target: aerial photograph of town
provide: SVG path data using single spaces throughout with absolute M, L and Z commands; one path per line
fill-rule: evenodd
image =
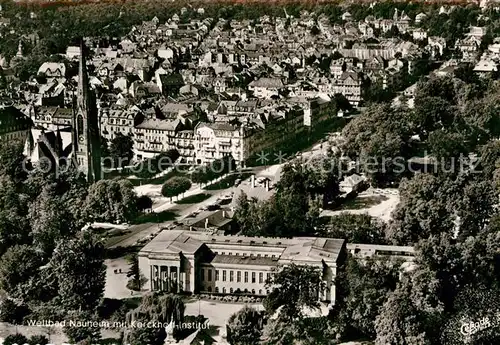
M 0 345 L 331 345 L 500 345 L 500 0 L 461 1 L 149 0 L 15 0 L 0 0 Z

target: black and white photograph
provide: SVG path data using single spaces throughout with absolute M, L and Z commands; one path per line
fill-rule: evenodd
M 500 0 L 271 0 L 0 0 L 0 345 L 500 345 Z

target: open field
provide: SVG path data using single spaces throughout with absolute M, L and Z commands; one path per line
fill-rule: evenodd
M 384 221 L 389 221 L 391 218 L 391 213 L 399 202 L 399 194 L 397 189 L 385 189 L 371 188 L 366 191 L 359 194 L 357 198 L 341 206 L 336 210 L 324 210 L 321 214 L 322 217 L 334 216 L 344 212 L 355 214 L 361 214 L 365 213 L 369 215 L 380 219 Z

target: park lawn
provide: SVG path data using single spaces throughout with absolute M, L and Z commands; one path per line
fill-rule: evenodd
M 187 176 L 189 167 L 183 167 L 182 170 L 178 168 L 174 169 L 171 171 L 160 177 L 152 179 L 147 179 L 145 183 L 144 181 L 143 184 L 148 184 L 161 185 L 171 178 L 174 177 Z
M 185 176 L 187 177 L 189 173 L 188 172 L 189 166 L 183 166 L 185 167 L 175 169 L 158 178 L 132 178 L 128 180 L 133 184 L 133 186 L 147 185 L 145 184 L 162 185 L 168 180 L 173 177 L 180 176 Z
M 196 204 L 206 200 L 211 197 L 211 194 L 204 193 L 200 193 L 198 194 L 192 195 L 184 198 L 175 202 L 177 204 Z
M 216 182 L 205 187 L 202 189 L 209 190 L 220 190 L 229 188 L 234 186 L 235 180 L 239 179 L 242 181 L 248 178 L 252 175 L 254 174 L 251 173 L 235 173 L 221 179 L 220 181 Z
M 313 131 L 307 131 L 296 135 L 296 136 L 285 141 L 275 147 L 263 150 L 261 153 L 257 153 L 248 159 L 246 163 L 248 167 L 271 165 L 284 163 L 284 161 L 294 156 L 298 153 L 311 148 L 322 139 L 326 138 L 329 132 L 333 132 L 340 131 L 346 125 L 347 121 L 345 118 L 335 117 L 325 121 Z M 261 159 L 260 154 L 264 154 L 267 159 Z
M 114 179 L 121 179 L 119 178 L 125 179 L 129 177 L 134 175 L 132 171 L 130 169 L 126 168 L 119 170 L 112 170 L 105 167 L 102 167 L 102 173 L 103 179 L 111 180 Z

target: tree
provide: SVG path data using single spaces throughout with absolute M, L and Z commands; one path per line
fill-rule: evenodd
M 330 223 L 325 230 L 324 236 L 332 238 L 343 238 L 349 243 L 378 244 L 385 244 L 385 235 L 384 230 L 386 224 L 366 214 L 353 214 L 345 212 L 331 217 Z
M 450 182 L 428 174 L 418 174 L 410 180 L 404 180 L 400 186 L 400 201 L 393 213 L 393 220 L 389 225 L 387 234 L 388 238 L 392 243 L 400 245 L 410 245 L 416 243 L 420 239 L 428 238 L 431 234 L 448 233 L 452 233 L 454 229 L 454 222 L 453 205 L 449 203 L 448 195 L 453 195 L 453 189 Z
M 415 98 L 415 105 L 412 116 L 412 120 L 418 132 L 424 140 L 431 132 L 438 129 L 442 129 L 451 127 L 455 119 L 456 111 L 451 103 L 445 99 L 433 96 L 435 97 L 424 97 L 420 99 Z
M 269 236 L 288 237 L 314 234 L 319 224 L 320 207 L 325 207 L 337 199 L 339 192 L 339 187 L 337 173 L 338 169 L 337 162 L 333 159 L 333 164 L 327 160 L 320 159 L 311 161 L 306 164 L 297 163 L 284 165 L 280 180 L 276 187 L 276 194 L 267 201 L 259 202 L 255 199 L 248 201 L 246 195 L 241 195 L 238 200 L 238 204 L 236 208 L 235 218 L 243 234 L 250 236 Z
M 54 185 L 46 185 L 43 190 L 34 203 L 30 207 L 30 212 L 29 217 L 32 227 L 33 243 L 49 257 L 54 248 L 56 243 L 59 239 L 72 237 L 79 229 L 79 224 L 74 221 L 73 214 L 70 214 L 68 205 L 63 203 L 62 197 L 58 196 Z
M 60 298 L 62 305 L 69 310 L 75 310 L 92 311 L 99 304 L 104 292 L 105 281 L 104 250 L 103 244 L 89 230 L 82 230 L 74 239 L 59 241 L 49 264 L 50 269 L 57 278 L 58 282 L 58 298 Z
M 430 151 L 436 159 L 437 158 L 441 163 L 441 166 L 446 166 L 448 170 L 452 166 L 457 166 L 459 162 L 459 159 L 464 157 L 468 150 L 465 144 L 466 138 L 462 135 L 444 130 L 439 129 L 430 133 L 428 139 L 428 146 Z
M 133 185 L 127 180 L 101 180 L 91 185 L 85 203 L 85 212 L 89 218 L 95 221 L 110 222 L 114 222 L 119 223 L 125 221 L 131 221 L 135 219 L 137 215 L 137 195 L 133 189 Z
M 149 293 L 142 298 L 141 303 L 137 308 L 127 313 L 126 320 L 130 325 L 133 321 L 147 322 L 156 321 L 164 324 L 169 323 L 173 320 L 176 325 L 183 323 L 185 307 L 181 297 L 172 294 L 162 295 L 155 293 Z M 124 339 L 127 343 L 136 344 L 153 344 L 162 345 L 165 337 L 165 327 L 140 328 L 125 328 Z M 179 330 L 179 328 L 174 328 L 174 337 Z
M 292 322 L 276 319 L 270 319 L 264 328 L 263 337 L 265 344 L 273 345 L 292 344 L 314 345 L 329 344 L 338 344 L 339 333 L 337 325 L 331 321 L 328 317 L 312 317 Z
M 334 318 L 341 325 L 342 332 L 346 338 L 363 335 L 372 339 L 375 335 L 375 330 L 374 321 L 380 309 L 387 299 L 390 292 L 395 290 L 401 264 L 401 260 L 389 259 L 367 259 L 361 262 L 350 255 L 340 270 L 336 282 L 337 293 L 336 296 L 336 310 Z
M 371 106 L 358 117 L 346 125 L 342 132 L 345 139 L 342 148 L 343 153 L 352 159 L 359 158 L 361 172 L 365 173 L 369 178 L 371 183 L 377 185 L 391 185 L 398 182 L 404 176 L 406 160 L 411 157 L 412 148 L 409 140 L 412 133 L 412 127 L 407 114 L 407 110 L 403 107 L 392 107 L 388 104 Z
M 310 31 L 311 35 L 316 36 L 320 34 L 321 32 L 318 27 L 319 26 L 315 25 L 311 27 Z
M 466 103 L 463 110 L 463 119 L 468 133 L 468 137 L 472 144 L 479 145 L 485 144 L 489 139 L 500 137 L 500 109 L 499 105 L 500 99 L 500 91 L 494 87 L 489 88 L 483 98 L 481 98 L 477 95 Z
M 227 325 L 228 340 L 231 344 L 238 345 L 255 345 L 260 344 L 260 338 L 262 334 L 263 315 L 255 309 L 247 306 L 242 307 L 244 308 L 229 317 Z
M 130 290 L 139 291 L 141 290 L 147 279 L 140 273 L 138 258 L 137 254 L 134 254 L 127 257 L 130 267 L 129 271 L 127 272 L 127 276 L 129 279 L 127 286 Z
M 23 148 L 22 144 L 12 143 L 8 143 L 5 141 L 0 142 L 0 173 L 6 175 L 10 177 L 14 183 L 18 183 L 26 178 L 27 176 L 29 165 L 26 164 L 25 158 L 26 158 L 23 154 Z
M 47 345 L 49 342 L 48 338 L 42 335 L 34 335 L 29 338 L 28 343 L 30 345 Z
M 191 188 L 191 183 L 189 179 L 184 177 L 177 176 L 173 177 L 166 181 L 162 187 L 162 196 L 169 197 L 171 201 L 173 196 L 177 196 L 180 194 L 184 193 Z
M 107 157 L 111 157 L 110 151 L 109 148 L 108 139 L 102 136 L 100 138 L 100 152 L 102 161 L 107 167 L 111 167 L 109 164 L 113 162 L 109 160 L 105 158 Z
M 238 225 L 241 231 L 246 232 L 248 226 L 246 223 L 249 218 L 250 214 L 249 212 L 250 208 L 250 203 L 248 199 L 247 195 L 242 189 L 240 193 L 236 202 L 235 211 L 233 217 Z
M 37 282 L 40 278 L 39 269 L 42 263 L 43 258 L 35 248 L 27 245 L 16 245 L 9 248 L 2 257 L 0 263 L 0 288 L 7 293 L 9 297 L 26 301 L 39 296 L 38 286 Z
M 145 212 L 143 211 L 148 210 L 152 209 L 153 203 L 152 199 L 148 196 L 147 195 L 143 195 L 137 198 L 137 209 L 140 211 Z
M 115 168 L 120 168 L 125 166 L 122 163 L 126 165 L 130 162 L 133 157 L 133 141 L 130 136 L 121 134 L 122 133 L 118 133 L 111 141 L 109 149 L 110 156 L 111 156 L 115 164 Z
M 3 344 L 8 345 L 13 345 L 24 344 L 28 343 L 28 338 L 23 335 L 19 333 L 15 333 L 17 334 L 7 336 L 4 340 L 3 343 Z
M 470 236 L 474 236 L 486 229 L 486 227 L 494 211 L 498 198 L 494 185 L 491 181 L 474 179 L 463 184 L 462 197 L 458 199 L 457 208 L 457 214 L 459 218 L 459 239 L 462 240 Z
M 320 305 L 319 298 L 325 287 L 322 279 L 320 269 L 310 266 L 301 266 L 294 264 L 282 268 L 271 276 L 270 280 L 266 282 L 266 287 L 271 290 L 264 302 L 267 314 L 273 315 L 280 308 L 279 318 L 291 321 L 303 318 L 303 308 L 317 309 Z
M 28 199 L 26 195 L 19 193 L 17 188 L 11 178 L 5 175 L 0 175 L 0 255 L 4 253 L 8 248 L 17 244 L 21 245 L 30 243 L 31 241 L 30 226 L 27 218 L 28 208 Z
M 94 322 L 98 323 L 99 319 L 96 315 L 88 311 L 83 311 L 76 310 L 68 312 L 68 319 L 73 321 L 75 325 L 68 323 L 62 328 L 69 341 L 74 344 L 79 343 L 84 341 L 88 342 L 93 343 L 100 340 L 101 336 L 100 327 L 95 327 L 91 324 Z
M 7 297 L 3 297 L 0 301 L 2 307 L 0 310 L 0 322 L 5 322 L 13 324 L 22 324 L 24 318 L 30 314 L 31 312 L 27 305 L 19 303 Z
M 376 320 L 377 344 L 421 344 L 425 341 L 430 344 L 448 343 L 457 337 L 458 327 L 465 318 L 475 320 L 477 316 L 491 315 L 497 312 L 499 281 L 498 277 L 500 257 L 494 243 L 499 240 L 498 223 L 491 223 L 491 228 L 483 231 L 474 236 L 469 236 L 462 242 L 454 240 L 449 234 L 432 235 L 428 239 L 420 241 L 416 248 L 415 267 L 409 272 L 404 274 L 402 280 L 382 308 Z M 453 333 L 451 339 L 449 330 Z
M 47 339 L 47 337 L 43 335 L 33 335 L 29 338 L 28 343 L 30 345 L 46 345 L 49 343 L 49 339 Z
M 480 171 L 482 176 L 486 180 L 492 180 L 494 175 L 495 170 L 500 167 L 500 159 L 499 161 L 500 153 L 500 141 L 494 140 L 487 143 L 479 148 L 479 162 L 477 166 L 476 171 Z
M 382 307 L 380 313 L 376 318 L 375 323 L 375 327 L 377 336 L 375 344 L 380 345 L 394 345 L 405 344 L 410 345 L 433 344 L 432 340 L 436 341 L 441 329 L 437 327 L 442 309 L 441 304 L 433 297 L 432 293 L 437 287 L 436 282 L 431 280 L 432 284 L 429 284 L 429 277 L 423 273 L 414 276 L 413 278 L 406 277 L 398 286 L 396 290 L 392 293 Z M 430 288 L 428 291 L 420 290 L 419 286 Z

